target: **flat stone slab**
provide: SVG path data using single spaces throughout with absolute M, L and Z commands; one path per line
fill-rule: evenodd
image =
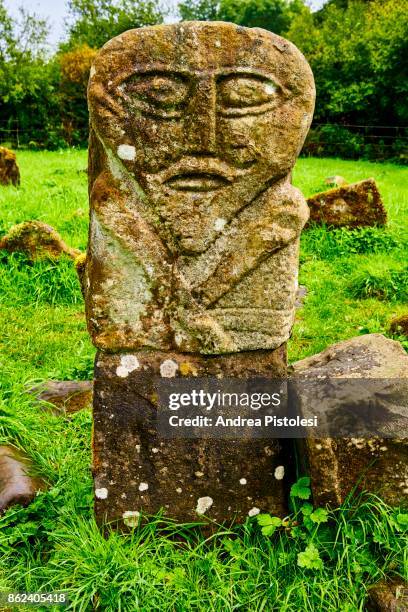
M 339 506 L 357 483 L 359 488 L 377 493 L 390 505 L 408 505 L 408 441 L 405 430 L 401 427 L 401 438 L 374 437 L 331 438 L 305 439 L 299 443 L 304 460 L 304 470 L 311 478 L 314 499 L 317 505 L 329 504 L 333 506 Z M 384 387 L 377 398 L 378 408 L 386 410 L 393 398 L 393 389 L 405 384 L 408 377 L 408 356 L 400 344 L 379 334 L 368 334 L 335 344 L 318 354 L 295 363 L 292 367 L 294 389 L 297 394 L 296 407 L 301 416 L 308 416 L 311 411 L 320 409 L 312 405 L 311 396 L 317 397 L 317 392 L 310 394 L 310 389 L 318 388 L 324 378 L 344 379 L 378 379 L 380 384 L 384 381 Z M 394 416 L 400 414 L 406 424 L 406 407 L 390 405 Z M 337 412 L 341 409 L 342 400 L 334 396 L 332 402 Z M 347 404 L 349 398 L 345 395 L 343 403 Z M 302 381 L 308 381 L 308 386 L 303 385 Z M 370 410 L 375 410 L 373 403 Z
M 69 247 L 54 228 L 42 222 L 36 221 L 29 221 L 13 226 L 8 234 L 0 240 L 0 250 L 5 250 L 9 252 L 20 252 L 24 253 L 32 260 L 51 259 L 55 259 L 64 254 L 73 259 L 77 258 L 81 253 L 79 250 Z
M 30 393 L 36 396 L 38 400 L 44 401 L 54 405 L 58 409 L 57 412 L 61 412 L 74 413 L 84 408 L 92 406 L 93 386 L 93 381 L 63 381 L 51 380 L 45 382 L 30 389 Z
M 10 446 L 0 446 L 0 513 L 14 504 L 27 505 L 32 501 L 35 496 L 37 491 L 44 489 L 44 483 L 38 478 L 32 477 L 29 473 L 33 466 L 30 460 L 20 451 Z
M 145 351 L 125 355 L 97 353 L 95 372 L 94 399 L 93 471 L 95 484 L 95 509 L 98 522 L 117 521 L 121 527 L 132 526 L 138 519 L 139 513 L 154 514 L 163 509 L 166 515 L 180 522 L 197 521 L 205 517 L 218 522 L 244 521 L 248 517 L 264 511 L 281 516 L 287 515 L 286 494 L 287 483 L 292 481 L 294 465 L 287 441 L 243 439 L 236 440 L 202 439 L 162 439 L 156 427 L 157 399 L 155 379 L 198 376 L 203 377 L 242 376 L 243 371 L 249 376 L 279 377 L 285 371 L 284 360 L 285 348 L 277 352 L 261 352 L 215 357 Z
M 336 227 L 355 227 L 385 225 L 387 218 L 385 209 L 377 186 L 374 179 L 371 178 L 363 181 L 341 186 L 327 191 L 318 193 L 307 199 L 310 210 L 310 222 Z

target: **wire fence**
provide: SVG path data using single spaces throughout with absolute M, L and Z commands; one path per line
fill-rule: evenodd
M 408 159 L 408 126 L 396 125 L 370 125 L 346 123 L 326 123 L 314 122 L 310 131 L 304 149 L 304 154 L 314 154 L 325 153 L 354 158 L 364 156 L 375 159 L 397 158 L 401 160 Z
M 369 153 L 369 157 L 381 159 L 391 157 L 408 158 L 408 126 L 400 125 L 368 125 L 348 123 L 330 123 L 314 122 L 310 131 L 303 150 L 303 154 L 336 154 L 348 157 L 357 157 Z M 25 148 L 29 146 L 43 147 L 42 134 L 46 135 L 48 126 L 33 125 L 29 127 L 25 124 L 21 125 L 19 120 L 15 118 L 0 119 L 0 144 L 7 144 L 13 148 Z M 63 138 L 61 125 L 61 137 Z

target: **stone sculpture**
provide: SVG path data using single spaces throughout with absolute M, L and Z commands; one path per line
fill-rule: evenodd
M 301 193 L 290 184 L 290 174 L 310 126 L 314 103 L 314 79 L 306 60 L 290 42 L 259 28 L 249 29 L 226 23 L 187 22 L 128 31 L 107 43 L 97 56 L 91 71 L 88 94 L 91 123 L 89 166 L 91 221 L 87 256 L 82 278 L 89 331 L 96 348 L 94 467 L 97 492 L 97 514 L 114 518 L 143 509 L 150 512 L 164 505 L 175 518 L 192 519 L 195 503 L 163 502 L 180 488 L 184 496 L 197 498 L 197 473 L 207 472 L 204 466 L 192 467 L 198 456 L 203 463 L 203 445 L 189 441 L 167 443 L 167 465 L 159 463 L 162 447 L 156 445 L 153 423 L 154 408 L 153 375 L 191 375 L 284 376 L 286 369 L 286 343 L 292 328 L 297 285 L 299 235 L 308 217 L 308 208 Z M 234 471 L 238 452 L 267 456 L 272 480 L 280 450 L 266 455 L 256 445 L 231 448 L 230 456 L 220 442 L 206 443 L 208 464 L 222 463 L 224 474 L 209 474 L 206 497 L 217 500 L 209 514 L 218 520 L 232 515 L 247 516 L 254 498 L 271 508 L 274 486 L 253 467 L 254 484 L 249 482 L 245 495 L 247 509 L 225 499 L 226 483 Z M 155 486 L 142 487 L 137 476 L 146 469 Z M 131 484 L 126 491 L 117 489 L 121 472 Z M 277 493 L 276 511 L 282 508 L 282 495 Z M 172 459 L 179 466 L 170 479 Z

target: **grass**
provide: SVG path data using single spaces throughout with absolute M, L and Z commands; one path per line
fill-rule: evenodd
M 59 264 L 43 262 L 31 266 L 19 255 L 0 257 L 0 443 L 12 443 L 29 453 L 49 487 L 27 508 L 12 507 L 0 520 L 0 590 L 68 590 L 74 610 L 134 611 L 169 610 L 334 611 L 352 612 L 363 610 L 368 587 L 385 575 L 407 575 L 407 547 L 397 512 L 373 496 L 354 498 L 330 514 L 329 521 L 311 533 L 280 528 L 270 537 L 263 536 L 255 520 L 249 520 L 244 526 L 221 529 L 207 540 L 192 526 L 170 525 L 159 516 L 129 536 L 111 533 L 104 539 L 93 521 L 90 464 L 91 415 L 86 409 L 72 416 L 53 416 L 25 392 L 35 382 L 48 379 L 86 379 L 91 377 L 94 352 L 87 335 L 79 286 L 71 261 L 63 259 Z M 375 176 L 390 219 L 387 228 L 346 231 L 313 227 L 302 234 L 300 282 L 309 288 L 303 308 L 299 312 L 288 352 L 293 361 L 322 350 L 330 344 L 366 332 L 388 333 L 390 319 L 407 312 L 408 190 L 404 184 L 408 170 L 393 165 L 302 158 L 295 169 L 294 182 L 307 195 L 322 189 L 325 176 L 340 174 L 350 181 Z M 0 235 L 14 224 L 33 218 L 55 226 L 69 245 L 85 250 L 87 235 L 86 153 L 82 151 L 18 153 L 22 176 L 22 188 L 7 187 L 0 190 Z M 316 543 L 323 564 L 315 569 L 297 564 L 309 541 Z M 408 347 L 408 339 L 400 338 Z

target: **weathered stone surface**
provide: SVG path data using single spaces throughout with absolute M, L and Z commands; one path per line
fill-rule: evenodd
M 163 508 L 166 515 L 180 521 L 195 521 L 207 517 L 216 521 L 241 521 L 262 511 L 284 516 L 288 510 L 286 506 L 286 486 L 293 480 L 294 464 L 287 441 L 246 439 L 233 440 L 199 439 L 162 439 L 156 430 L 157 395 L 154 381 L 163 376 L 234 377 L 281 377 L 286 370 L 285 348 L 276 350 L 233 354 L 215 357 L 153 351 L 141 351 L 130 354 L 108 354 L 99 352 L 96 359 L 94 391 L 94 425 L 93 448 L 94 452 L 95 510 L 98 521 L 117 520 L 122 527 L 135 525 L 140 512 L 151 514 Z
M 392 319 L 390 323 L 390 332 L 394 334 L 405 335 L 408 339 L 408 314 L 404 314 L 399 316 Z
M 384 580 L 371 587 L 368 592 L 368 596 L 365 608 L 367 612 L 408 612 L 408 584 L 400 578 L 388 581 Z
M 46 259 L 49 258 L 54 259 L 59 257 L 64 254 L 74 259 L 81 254 L 79 250 L 71 248 L 64 242 L 59 234 L 50 226 L 44 223 L 37 221 L 29 221 L 17 225 L 12 228 L 7 235 L 0 240 L 0 250 L 5 250 L 9 252 L 23 252 L 32 260 Z
M 314 105 L 313 75 L 303 56 L 291 43 L 263 29 L 249 29 L 226 23 L 192 22 L 130 30 L 105 44 L 93 65 L 88 92 L 91 124 L 89 175 L 90 181 L 91 225 L 87 258 L 83 280 L 89 329 L 96 347 L 110 351 L 133 350 L 143 347 L 210 354 L 277 348 L 288 339 L 293 322 L 297 280 L 299 234 L 308 217 L 308 209 L 301 193 L 290 184 L 289 176 L 310 124 Z
M 30 503 L 34 497 L 37 491 L 43 489 L 44 486 L 40 479 L 32 477 L 29 473 L 32 466 L 30 460 L 14 448 L 10 446 L 0 446 L 0 513 L 15 504 L 26 505 Z
M 359 487 L 380 494 L 385 501 L 393 505 L 408 505 L 408 441 L 405 431 L 401 431 L 401 438 L 388 439 L 384 438 L 345 438 L 305 439 L 302 449 L 305 459 L 304 469 L 311 477 L 314 498 L 317 504 L 339 505 L 358 482 Z M 295 363 L 292 368 L 295 379 L 308 380 L 318 386 L 325 377 L 351 379 L 355 378 L 387 380 L 388 379 L 408 379 L 408 356 L 399 343 L 388 339 L 380 334 L 369 334 L 338 343 L 330 347 L 323 352 Z M 298 391 L 297 407 L 302 415 L 313 410 L 308 395 Z
M 0 184 L 5 185 L 14 184 L 12 185 L 16 186 L 20 184 L 20 172 L 17 164 L 16 157 L 14 152 L 4 147 L 0 147 Z
M 307 287 L 303 285 L 299 285 L 296 296 L 295 307 L 297 309 L 301 308 L 303 305 L 304 300 L 306 297 L 308 292 Z
M 386 213 L 377 187 L 374 179 L 368 179 L 363 181 L 343 186 L 313 195 L 307 200 L 310 210 L 310 222 L 321 223 L 335 227 L 357 227 L 379 225 L 386 225 Z
M 339 175 L 335 175 L 333 176 L 327 177 L 324 182 L 328 185 L 333 185 L 336 187 L 341 187 L 347 185 L 348 183 L 345 178 Z
M 93 383 L 90 381 L 63 381 L 51 380 L 30 389 L 30 393 L 34 394 L 39 400 L 47 402 L 54 405 L 59 411 L 63 411 L 69 413 L 73 413 L 92 405 L 92 399 Z

